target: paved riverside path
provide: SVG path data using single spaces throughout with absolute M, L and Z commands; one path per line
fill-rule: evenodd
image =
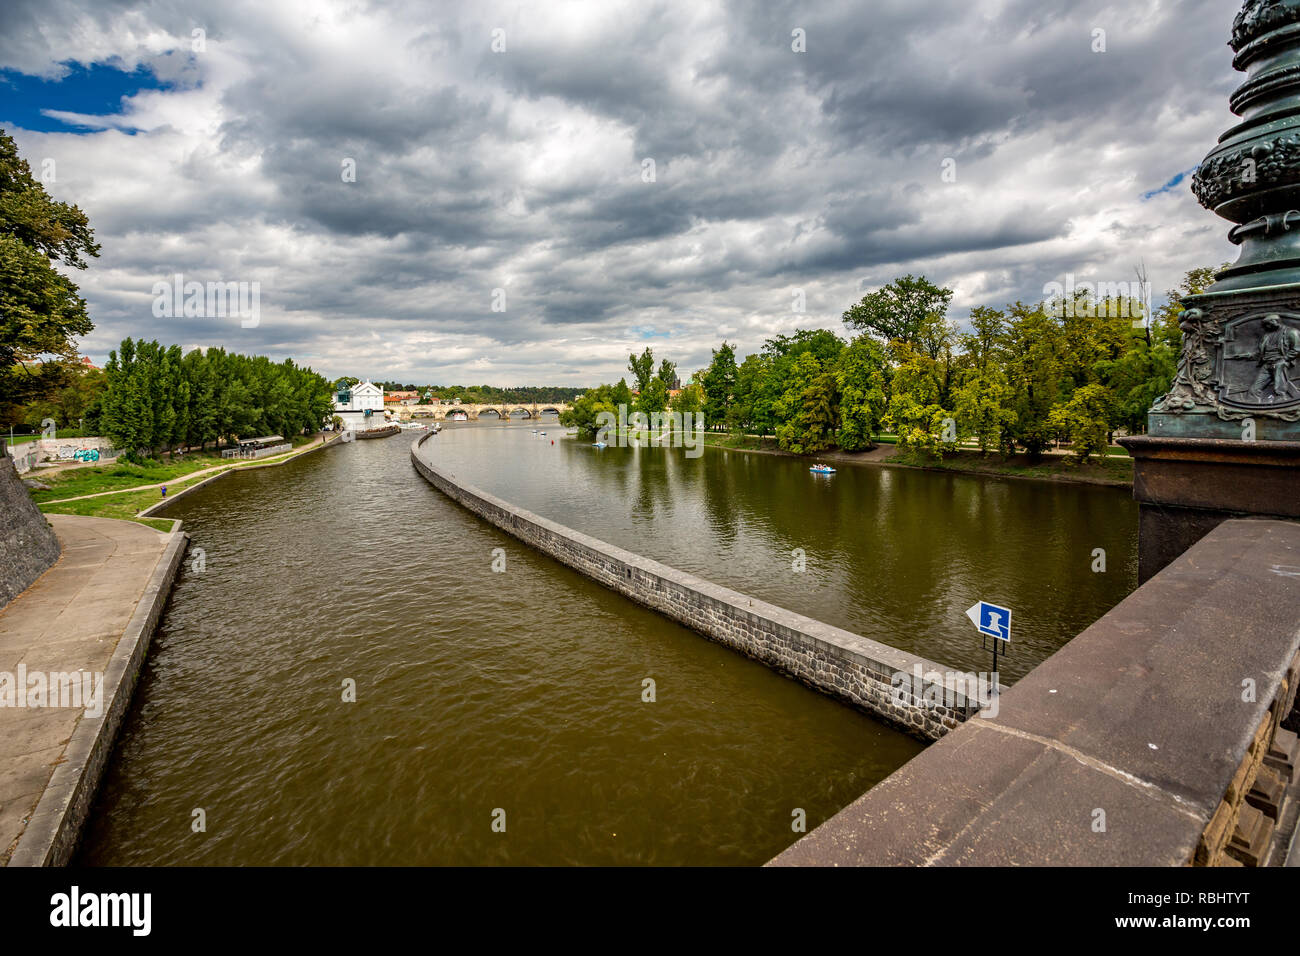
M 142 524 L 112 519 L 58 514 L 48 516 L 64 548 L 58 563 L 0 612 L 0 672 L 16 677 L 20 663 L 28 672 L 87 672 L 103 675 L 172 537 Z M 0 864 L 7 864 L 57 765 L 64 762 L 66 746 L 84 715 L 81 707 L 0 707 Z M 105 704 L 111 691 L 106 680 L 100 692 Z

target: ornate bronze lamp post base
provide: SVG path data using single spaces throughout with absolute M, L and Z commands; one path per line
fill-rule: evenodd
M 1141 436 L 1121 440 L 1134 459 L 1134 497 L 1139 503 L 1139 583 L 1146 581 L 1220 523 L 1229 518 L 1260 517 L 1300 520 L 1300 441 L 1245 441 L 1226 439 Z
M 1193 176 L 1192 188 L 1202 205 L 1235 224 L 1228 238 L 1243 249 L 1237 262 L 1220 272 L 1210 292 L 1181 299 L 1182 348 L 1173 387 L 1148 412 L 1148 435 L 1121 440 L 1135 459 L 1134 496 L 1141 503 L 1139 579 L 1145 581 L 1225 518 L 1257 516 L 1300 520 L 1300 0 L 1247 0 L 1232 27 L 1233 66 L 1248 76 L 1231 98 L 1231 109 L 1244 120 L 1224 134 Z

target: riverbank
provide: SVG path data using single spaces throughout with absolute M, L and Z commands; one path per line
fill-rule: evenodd
M 893 444 L 880 443 L 875 448 L 860 452 L 826 451 L 811 456 L 794 454 L 778 448 L 775 439 L 759 438 L 718 433 L 705 433 L 705 445 L 722 449 L 855 465 L 880 465 L 921 470 L 1050 481 L 1080 483 L 1125 488 L 1132 487 L 1132 458 L 1118 456 L 1081 463 L 1067 455 L 1045 455 L 1033 462 L 1023 453 L 1007 458 L 997 453 L 984 454 L 965 450 L 946 454 L 943 459 L 925 463 L 914 462 L 901 455 Z
M 61 559 L 21 595 L 0 611 L 0 672 L 21 676 L 12 692 L 21 695 L 18 705 L 0 708 L 0 756 L 6 771 L 0 775 L 0 864 L 19 866 L 63 865 L 70 859 L 130 702 L 138 674 L 186 547 L 183 531 L 161 534 L 135 523 L 60 514 L 50 521 L 62 545 Z
M 342 442 L 342 433 L 322 434 L 303 440 L 294 450 L 281 455 L 250 461 L 233 461 L 212 453 L 196 453 L 158 465 L 142 466 L 125 463 L 80 469 L 47 477 L 31 476 L 49 487 L 32 491 L 32 498 L 45 514 L 72 514 L 139 522 L 161 531 L 171 531 L 174 521 L 149 517 L 165 503 L 207 482 L 232 471 L 279 465 L 324 447 Z M 161 489 L 166 484 L 169 497 L 161 499 Z

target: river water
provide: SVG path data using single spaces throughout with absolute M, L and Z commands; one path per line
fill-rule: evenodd
M 965 611 L 981 599 L 1012 609 L 1013 641 L 1009 657 L 998 662 L 1005 683 L 1013 683 L 1137 587 L 1137 507 L 1127 490 L 1085 484 L 978 477 L 875 466 L 841 466 L 833 476 L 810 475 L 808 460 L 715 448 L 692 460 L 681 448 L 594 447 L 588 442 L 556 440 L 565 430 L 544 426 L 546 439 L 517 424 L 447 430 L 425 443 L 431 461 L 481 489 L 582 532 L 726 586 L 956 668 L 987 671 L 992 663 Z
M 920 751 L 912 739 L 606 591 L 467 513 L 425 483 L 408 463 L 412 433 L 331 448 L 280 467 L 231 475 L 177 501 L 170 511 L 192 535 L 191 550 L 160 625 L 78 859 L 85 864 L 759 864 L 793 842 L 800 811 L 809 830 Z M 1134 585 L 1136 512 L 1124 491 L 876 468 L 843 468 L 831 480 L 812 477 L 803 461 L 714 450 L 692 461 L 679 449 L 593 449 L 551 424 L 452 425 L 425 446 L 457 476 L 547 517 L 710 579 L 951 665 L 988 669 L 964 609 L 979 597 L 1012 606 L 1015 643 L 1007 681 L 1045 656 L 1119 600 Z M 1093 548 L 1106 550 L 1107 572 L 1091 573 Z M 795 548 L 804 549 L 806 571 L 793 570 Z M 356 702 L 344 702 L 346 682 L 355 682 Z

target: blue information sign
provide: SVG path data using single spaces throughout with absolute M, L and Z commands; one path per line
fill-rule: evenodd
M 1011 610 L 988 602 L 981 601 L 969 608 L 966 613 L 981 634 L 1009 643 L 1011 639 Z

